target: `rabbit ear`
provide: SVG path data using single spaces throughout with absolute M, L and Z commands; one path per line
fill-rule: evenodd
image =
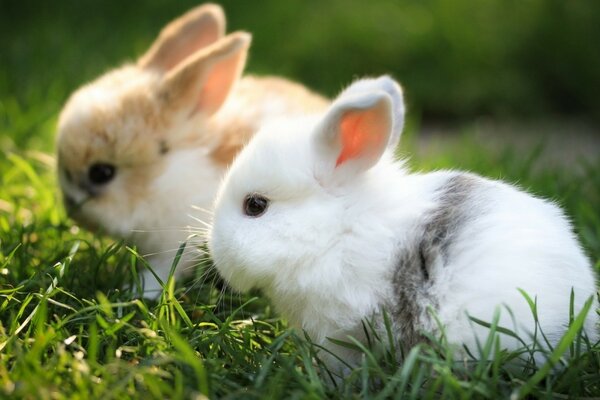
M 405 108 L 402 89 L 396 81 L 387 75 L 376 78 L 369 78 L 358 80 L 345 89 L 338 98 L 376 91 L 383 91 L 389 95 L 392 101 L 393 124 L 392 129 L 392 134 L 388 143 L 388 148 L 394 149 L 397 145 L 403 129 L 404 123 Z
M 251 38 L 250 34 L 243 32 L 238 32 L 229 35 L 203 50 L 196 53 L 167 74 L 163 79 L 161 86 L 161 98 L 167 102 L 166 107 L 175 107 L 181 110 L 189 109 L 191 113 L 200 112 L 206 115 L 211 115 L 219 109 L 226 99 L 235 82 L 240 78 L 244 67 Z
M 145 68 L 151 68 L 166 71 L 170 70 L 196 51 L 207 46 L 224 36 L 225 28 L 225 17 L 221 7 L 214 4 L 205 4 L 189 11 L 171 22 L 163 28 L 158 37 L 148 50 L 138 61 L 138 66 Z
M 386 92 L 378 90 L 369 92 L 353 93 L 343 93 L 334 103 L 323 120 L 317 128 L 314 136 L 317 151 L 319 175 L 324 178 L 329 174 L 347 176 L 362 172 L 369 169 L 378 162 L 388 145 L 392 132 L 393 119 L 392 110 L 392 100 Z

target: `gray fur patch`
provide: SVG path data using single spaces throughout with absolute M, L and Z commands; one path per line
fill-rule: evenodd
M 476 190 L 481 187 L 481 181 L 475 176 L 467 174 L 458 174 L 449 178 L 436 192 L 436 200 L 438 205 L 426 214 L 414 240 L 399 250 L 398 261 L 392 280 L 395 298 L 391 308 L 394 322 L 399 333 L 402 346 L 408 349 L 424 339 L 420 333 L 424 328 L 433 326 L 427 307 L 437 308 L 437 302 L 435 296 L 428 291 L 435 278 L 434 274 L 436 266 L 445 266 L 448 262 L 449 252 L 453 244 L 453 240 L 461 229 L 468 221 L 477 205 L 473 195 Z

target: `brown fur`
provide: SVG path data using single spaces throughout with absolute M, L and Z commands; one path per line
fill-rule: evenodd
M 146 185 L 141 183 L 158 174 L 161 168 L 158 138 L 169 123 L 168 118 L 160 112 L 157 101 L 150 95 L 148 86 L 155 85 L 151 76 L 139 81 L 139 87 L 129 79 L 130 88 L 119 97 L 119 101 L 111 102 L 99 102 L 89 101 L 83 98 L 89 95 L 89 86 L 74 94 L 65 107 L 59 120 L 58 148 L 59 152 L 59 167 L 70 172 L 77 182 L 85 179 L 89 166 L 97 162 L 109 162 L 117 165 L 120 170 L 128 170 L 127 179 L 130 188 L 129 197 L 131 206 L 147 196 Z M 96 84 L 101 84 L 106 92 L 120 93 L 127 77 L 137 76 L 137 72 L 129 65 L 99 79 Z M 97 201 L 109 202 L 114 200 L 107 196 Z M 122 204 L 126 209 L 128 204 Z
M 167 159 L 178 156 L 178 150 L 205 149 L 207 159 L 199 160 L 199 165 L 213 164 L 216 173 L 224 170 L 265 120 L 280 113 L 310 113 L 324 110 L 328 101 L 299 85 L 279 78 L 240 77 L 250 42 L 250 34 L 239 32 L 217 39 L 223 34 L 224 22 L 220 9 L 214 5 L 193 10 L 168 25 L 148 51 L 138 62 L 115 69 L 76 91 L 68 101 L 60 115 L 57 135 L 58 168 L 64 193 L 72 197 L 66 202 L 76 219 L 91 227 L 103 227 L 116 236 L 125 236 L 131 232 L 112 232 L 105 216 L 111 213 L 112 221 L 125 221 L 150 204 L 163 203 L 164 190 L 154 184 L 168 166 Z M 116 178 L 107 184 L 95 185 L 87 198 L 84 192 L 90 188 L 89 175 L 90 167 L 99 161 L 116 167 Z M 209 186 L 217 185 L 215 176 Z M 204 157 L 200 150 L 197 157 Z
M 266 111 L 259 106 L 266 103 L 268 99 L 278 98 L 282 103 L 284 107 L 283 113 L 290 114 L 305 113 L 309 114 L 323 111 L 328 106 L 328 100 L 321 96 L 311 92 L 301 85 L 276 77 L 260 77 L 248 76 L 243 78 L 236 90 L 235 96 L 246 102 L 248 107 L 252 107 L 254 112 L 249 115 L 245 114 L 241 117 L 237 115 L 221 115 L 213 124 L 220 132 L 217 144 L 211 153 L 212 160 L 221 165 L 227 166 L 251 138 L 258 128 L 257 122 Z
M 198 50 L 214 42 L 223 36 L 225 32 L 225 17 L 220 6 L 212 4 L 204 4 L 193 9 L 171 22 L 162 29 L 158 37 L 149 49 L 138 61 L 138 66 L 142 68 L 155 68 L 163 70 L 169 70 L 189 55 Z

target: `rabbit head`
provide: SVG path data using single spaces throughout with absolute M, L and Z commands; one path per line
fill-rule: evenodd
M 336 286 L 355 273 L 360 273 L 366 285 L 373 284 L 374 274 L 345 270 L 339 241 L 346 229 L 352 229 L 353 221 L 348 220 L 353 203 L 366 196 L 358 188 L 366 183 L 371 170 L 378 167 L 380 159 L 390 159 L 402 129 L 404 113 L 401 88 L 389 77 L 358 81 L 341 93 L 324 115 L 277 121 L 261 130 L 235 160 L 223 183 L 215 205 L 213 225 L 208 240 L 210 252 L 220 273 L 234 288 L 244 291 L 257 287 L 272 297 L 297 299 L 311 293 L 315 305 Z M 287 318 L 294 324 L 294 306 L 284 307 Z M 344 318 L 341 311 L 336 318 Z
M 100 229 L 112 235 L 126 237 L 140 225 L 139 221 L 150 218 L 164 207 L 154 196 L 154 191 L 169 192 L 167 196 L 177 197 L 190 173 L 177 166 L 186 156 L 181 153 L 190 147 L 209 146 L 213 138 L 206 132 L 209 118 L 219 110 L 242 73 L 251 37 L 248 33 L 239 32 L 223 37 L 225 26 L 222 10 L 216 5 L 204 5 L 192 10 L 166 26 L 146 53 L 134 64 L 129 64 L 109 72 L 73 93 L 61 112 L 58 125 L 57 146 L 59 179 L 66 207 L 70 215 L 88 228 Z M 215 189 L 211 187 L 208 195 L 212 198 Z

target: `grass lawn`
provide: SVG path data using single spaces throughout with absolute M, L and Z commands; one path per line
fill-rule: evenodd
M 406 353 L 401 363 L 382 348 L 389 338 L 371 336 L 361 364 L 345 380 L 332 382 L 327 371 L 314 357 L 317 350 L 300 332 L 289 331 L 264 298 L 234 294 L 224 289 L 210 270 L 210 260 L 201 261 L 194 276 L 183 282 L 168 282 L 161 298 L 156 301 L 137 300 L 126 287 L 136 286 L 135 276 L 144 261 L 128 246 L 85 231 L 66 218 L 60 203 L 54 168 L 53 141 L 57 112 L 72 89 L 125 58 L 141 52 L 161 24 L 188 6 L 161 18 L 159 5 L 147 10 L 151 18 L 131 27 L 125 21 L 138 10 L 124 2 L 122 13 L 100 10 L 105 20 L 78 20 L 62 9 L 50 18 L 46 7 L 28 21 L 1 19 L 0 64 L 0 398 L 52 399 L 123 398 L 389 398 L 534 398 L 600 397 L 600 344 L 588 343 L 578 330 L 582 319 L 573 316 L 572 326 L 546 363 L 535 364 L 526 350 L 520 354 L 501 352 L 492 340 L 481 345 L 492 361 L 454 360 L 438 337 Z M 414 169 L 460 168 L 512 182 L 538 195 L 554 199 L 566 209 L 595 268 L 600 271 L 600 162 L 581 162 L 575 170 L 540 163 L 542 148 L 527 151 L 508 147 L 493 150 L 474 142 L 469 123 L 461 123 L 452 141 L 434 154 L 416 150 L 422 121 L 414 114 L 408 122 L 400 152 Z M 268 64 L 257 60 L 256 69 L 269 73 Z M 17 2 L 6 2 L 1 7 L 14 8 Z M 70 7 L 81 7 L 78 2 L 67 2 Z

